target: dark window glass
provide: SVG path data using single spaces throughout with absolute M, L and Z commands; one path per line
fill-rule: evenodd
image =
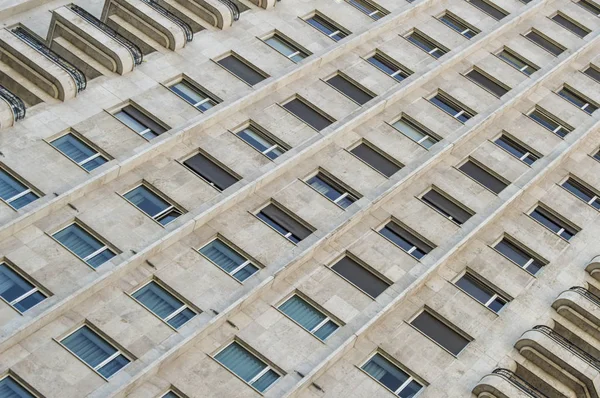
M 576 35 L 583 38 L 590 32 L 589 29 L 580 27 L 580 26 L 570 21 L 570 20 L 559 14 L 557 14 L 551 19 L 559 24 Z
M 22 385 L 9 376 L 5 376 L 0 382 L 0 397 L 5 398 L 36 398 L 32 394 L 27 391 Z
M 459 167 L 460 170 L 492 191 L 496 193 L 500 193 L 507 185 L 506 183 L 491 174 L 470 160 Z
M 126 125 L 146 139 L 150 140 L 165 132 L 165 128 L 147 116 L 131 105 L 128 105 L 113 115 Z
M 593 79 L 599 82 L 600 82 L 600 71 L 597 69 L 591 66 L 584 70 L 584 73 Z
M 387 238 L 409 254 L 418 259 L 423 257 L 433 249 L 432 247 L 421 240 L 404 228 L 393 222 L 390 222 L 380 230 L 379 233 Z
M 598 16 L 600 16 L 600 6 L 599 6 L 588 0 L 580 0 L 576 3 L 578 4 L 587 10 Z
M 535 275 L 545 264 L 540 261 L 530 254 L 504 237 L 495 247 L 495 249 L 530 273 Z
M 599 161 L 600 161 L 600 151 L 596 152 L 593 156 L 593 158 Z
M 265 222 L 276 230 L 285 237 L 295 243 L 297 243 L 309 236 L 312 232 L 312 231 L 297 221 L 275 205 L 269 204 L 258 213 L 256 216 Z
M 308 179 L 307 183 L 317 191 L 325 196 L 343 208 L 347 207 L 356 201 L 357 199 L 339 184 L 334 181 L 322 173 L 318 173 L 318 174 Z
M 476 70 L 473 70 L 466 74 L 466 75 L 470 80 L 483 87 L 497 96 L 500 97 L 507 93 L 509 90 L 503 86 L 497 83 L 483 74 Z
M 529 117 L 537 122 L 549 130 L 553 132 L 561 137 L 565 137 L 571 130 L 571 129 L 564 126 L 556 119 L 550 116 L 545 112 L 537 108 L 529 114 Z
M 387 14 L 366 1 L 362 0 L 346 0 L 351 4 L 362 12 L 370 17 L 375 20 L 380 19 Z
M 283 107 L 295 115 L 306 123 L 314 128 L 319 131 L 323 129 L 332 124 L 332 121 L 320 113 L 316 111 L 310 106 L 306 104 L 303 100 L 297 98 L 290 101 L 283 105 Z
M 185 81 L 182 81 L 171 86 L 170 89 L 181 97 L 186 101 L 199 110 L 203 112 L 209 109 L 218 104 L 218 101 Z
M 332 39 L 338 41 L 342 39 L 347 36 L 347 35 L 342 28 L 331 23 L 327 21 L 319 15 L 315 15 L 305 21 Z
M 124 197 L 146 214 L 164 226 L 181 215 L 181 212 L 176 209 L 172 204 L 163 199 L 146 186 L 142 185 L 123 195 Z
M 401 169 L 397 164 L 391 161 L 386 157 L 382 155 L 367 145 L 362 143 L 354 148 L 350 151 L 359 158 L 383 174 L 387 177 L 389 177 Z
M 566 87 L 564 87 L 557 93 L 562 97 L 585 112 L 591 114 L 599 108 L 593 104 L 591 104 L 590 100 L 587 99 L 574 92 L 574 91 Z
M 382 55 L 378 53 L 367 59 L 367 61 L 395 79 L 399 81 L 403 80 L 411 74 L 407 72 L 402 68 L 393 62 Z
M 537 71 L 537 68 L 531 65 L 525 60 L 519 56 L 512 52 L 506 50 L 502 50 L 501 52 L 496 55 L 503 60 L 520 71 L 528 75 L 530 75 L 536 71 Z
M 561 185 L 574 194 L 582 200 L 586 202 L 596 208 L 600 210 L 600 201 L 597 196 L 592 190 L 575 180 L 570 178 Z
M 362 369 L 382 384 L 401 398 L 413 398 L 423 387 L 421 384 L 414 380 L 414 378 L 396 366 L 381 355 L 377 353 L 367 362 L 362 367 Z
M 436 191 L 432 189 L 422 196 L 422 200 L 434 208 L 449 219 L 460 225 L 461 225 L 473 216 L 467 211 Z
M 195 173 L 200 176 L 210 184 L 220 190 L 224 190 L 238 181 L 238 178 L 232 175 L 207 157 L 201 153 L 199 153 L 183 162 L 183 163 Z
M 468 340 L 453 329 L 426 311 L 424 311 L 411 322 L 412 325 L 453 354 L 457 355 L 469 344 L 469 340 Z
M 567 240 L 569 240 L 578 232 L 563 221 L 558 217 L 554 215 L 542 207 L 538 206 L 534 211 L 530 213 L 530 216 L 560 236 Z
M 254 126 L 250 125 L 236 134 L 243 140 L 260 152 L 271 159 L 275 159 L 284 153 L 287 150 L 284 148 Z
M 295 62 L 298 62 L 305 58 L 309 55 L 304 51 L 298 48 L 288 40 L 278 34 L 274 34 L 273 36 L 265 40 L 265 43 L 289 59 Z
M 389 285 L 371 272 L 347 256 L 342 259 L 332 266 L 332 269 L 366 293 L 370 296 L 374 298 L 378 297 L 381 293 L 387 289 Z
M 407 137 L 425 148 L 429 148 L 439 141 L 437 137 L 434 137 L 414 123 L 404 117 L 403 117 L 392 125 L 394 127 Z
M 509 14 L 504 11 L 483 0 L 466 0 L 470 3 L 495 19 L 500 20 L 507 16 Z
M 433 97 L 429 99 L 429 101 L 440 108 L 444 111 L 449 114 L 456 119 L 464 123 L 468 120 L 473 116 L 465 109 L 460 105 L 445 96 L 438 93 Z
M 554 55 L 557 56 L 564 52 L 564 48 L 561 47 L 553 43 L 549 40 L 540 34 L 534 31 L 532 31 L 524 35 L 529 39 L 543 48 Z
M 46 297 L 39 289 L 9 267 L 4 263 L 0 263 L 0 296 L 13 307 L 17 308 L 20 312 L 24 312 L 45 299 Z
M 458 286 L 482 304 L 496 312 L 498 312 L 507 302 L 507 301 L 481 282 L 471 275 L 467 273 L 457 281 L 456 284 Z
M 533 154 L 522 145 L 518 143 L 514 140 L 507 136 L 502 135 L 494 142 L 499 146 L 505 149 L 512 155 L 529 165 L 533 164 L 539 158 Z
M 327 83 L 334 87 L 346 95 L 359 104 L 362 105 L 371 100 L 373 97 L 372 95 L 366 92 L 339 74 L 327 80 Z
M 242 80 L 252 86 L 266 79 L 265 75 L 259 72 L 254 68 L 250 66 L 245 62 L 240 59 L 234 55 L 230 55 L 220 60 L 219 59 L 218 63 L 225 68 Z
M 478 32 L 478 31 L 470 27 L 464 22 L 455 16 L 448 13 L 446 13 L 440 17 L 439 20 L 446 25 L 455 31 L 459 33 L 465 37 L 469 39 L 475 36 Z
M 437 44 L 423 34 L 415 31 L 405 38 L 426 52 L 437 59 L 449 51 Z

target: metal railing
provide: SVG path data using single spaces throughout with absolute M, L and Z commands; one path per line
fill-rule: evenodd
M 81 71 L 69 62 L 65 60 L 32 35 L 29 31 L 20 26 L 12 28 L 11 32 L 23 41 L 66 71 L 74 80 L 77 88 L 77 92 L 83 91 L 87 86 L 87 79 L 83 72 Z
M 9 103 L 14 117 L 14 121 L 18 121 L 24 118 L 26 114 L 26 108 L 24 102 L 18 97 L 10 91 L 4 87 L 0 85 L 0 96 Z
M 600 297 L 599 297 L 592 293 L 588 290 L 582 287 L 578 286 L 574 286 L 569 289 L 570 291 L 574 291 L 579 294 L 583 296 L 595 304 L 600 307 Z
M 532 331 L 533 330 L 537 331 L 546 335 L 565 348 L 576 355 L 592 366 L 597 370 L 600 371 L 600 361 L 595 358 L 590 354 L 580 348 L 560 334 L 549 327 L 544 325 L 538 325 L 533 327 Z
M 134 64 L 137 65 L 141 64 L 143 60 L 143 54 L 139 47 L 129 40 L 122 36 L 112 28 L 107 25 L 81 7 L 71 3 L 68 7 L 84 19 L 98 28 L 128 49 L 134 60 Z
M 189 42 L 193 40 L 193 32 L 189 24 L 184 21 L 163 7 L 154 0 L 141 0 L 147 4 L 159 13 L 179 26 L 183 30 L 186 37 L 186 41 Z
M 231 0 L 219 0 L 222 4 L 226 5 L 229 10 L 230 10 L 232 17 L 234 21 L 238 21 L 240 16 L 240 12 L 239 8 L 236 3 L 235 3 Z
M 507 369 L 501 368 L 497 368 L 491 373 L 498 375 L 517 387 L 531 396 L 535 398 L 549 398 L 541 392 L 536 388 L 518 376 L 513 372 Z

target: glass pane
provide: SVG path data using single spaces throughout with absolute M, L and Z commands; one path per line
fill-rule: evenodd
M 118 111 L 114 116 L 116 117 L 125 124 L 133 130 L 139 133 L 140 133 L 147 129 L 147 127 L 139 122 L 124 111 Z M 149 138 L 151 137 L 147 137 L 145 138 Z
M 245 381 L 248 382 L 268 366 L 235 341 L 216 355 L 215 359 L 221 363 Z
M 410 323 L 426 335 L 455 355 L 458 355 L 470 342 L 460 334 L 440 320 L 433 316 L 425 310 Z
M 396 391 L 410 376 L 379 354 L 374 355 L 362 368 L 364 370 L 392 391 Z
M 39 198 L 38 197 L 35 193 L 31 192 L 28 193 L 10 202 L 10 205 L 16 209 L 19 209 L 32 202 Z
M 338 29 L 334 27 L 330 24 L 318 16 L 314 16 L 314 17 L 308 19 L 306 22 L 313 26 L 325 34 L 328 35 L 338 30 Z
M 562 186 L 586 202 L 590 202 L 595 195 L 590 191 L 584 187 L 574 181 L 569 179 L 565 182 Z
M 187 308 L 169 320 L 168 323 L 176 329 L 180 327 L 195 316 L 197 314 L 188 308 Z
M 423 388 L 423 386 L 413 380 L 404 388 L 402 390 L 399 394 L 399 398 L 411 398 L 415 397 L 418 392 Z
M 87 263 L 91 265 L 92 267 L 97 268 L 97 267 L 113 258 L 116 255 L 109 249 L 105 249 L 105 250 L 91 258 L 87 260 Z
M 184 304 L 156 283 L 153 281 L 132 294 L 134 298 L 135 298 L 143 304 L 155 314 L 161 318 L 164 319 L 183 306 Z
M 170 204 L 161 198 L 146 187 L 142 185 L 127 193 L 123 196 L 126 198 L 142 211 L 152 217 L 170 207 Z
M 77 224 L 73 224 L 54 234 L 53 237 L 77 255 L 83 259 L 101 248 L 106 246 L 87 232 Z
M 0 397 L 5 398 L 33 398 L 35 397 L 31 394 L 11 377 L 6 377 L 0 381 Z
M 498 243 L 495 247 L 498 251 L 516 263 L 522 266 L 526 264 L 531 258 L 531 256 L 505 239 Z
M 46 299 L 45 295 L 38 291 L 30 295 L 18 302 L 14 304 L 15 308 L 22 312 L 24 312 Z
M 259 151 L 263 152 L 274 145 L 273 141 L 269 140 L 253 128 L 249 127 L 238 133 L 238 136 Z
M 15 272 L 5 264 L 0 264 L 0 296 L 9 302 L 11 302 L 26 293 L 34 289 L 34 286 Z
M 381 234 L 389 239 L 404 250 L 407 251 L 411 249 L 414 245 L 403 238 L 396 234 L 390 229 L 386 227 L 380 230 Z
M 311 331 L 327 317 L 299 296 L 295 295 L 278 307 L 281 311 L 297 322 L 309 331 Z
M 99 156 L 95 158 L 82 164 L 82 168 L 83 167 L 88 171 L 90 171 L 98 167 L 107 162 L 107 160 L 101 156 Z
M 254 388 L 256 388 L 258 391 L 263 392 L 271 385 L 280 377 L 277 373 L 272 370 L 269 370 L 262 376 L 256 381 L 252 384 Z
M 406 136 L 416 142 L 418 142 L 427 134 L 413 124 L 408 122 L 403 119 L 401 119 L 396 122 L 392 125 L 396 128 Z
M 461 279 L 456 282 L 456 285 L 460 287 L 470 295 L 480 302 L 484 304 L 493 296 L 493 292 L 492 292 L 477 281 L 471 276 L 469 274 L 465 274 Z
M 62 343 L 81 359 L 89 365 L 94 368 L 118 351 L 95 333 L 88 326 L 84 326 L 61 341 Z
M 245 262 L 247 260 L 224 243 L 217 239 L 200 249 L 200 252 L 216 264 L 227 272 L 231 272 Z
M 196 90 L 196 89 L 184 82 L 181 82 L 171 86 L 171 90 L 178 94 L 188 102 L 193 105 L 207 98 Z
M 506 303 L 505 302 L 505 301 L 499 298 L 497 298 L 488 305 L 489 308 L 496 312 L 500 311 Z
M 287 57 L 296 52 L 298 51 L 286 42 L 276 36 L 274 36 L 264 41 L 266 42 L 266 43 L 277 51 L 279 52 Z
M 455 116 L 460 110 L 459 108 L 446 100 L 442 97 L 438 95 L 430 99 L 430 101 L 445 111 L 453 116 Z
M 252 275 L 258 271 L 258 267 L 257 267 L 252 264 L 248 264 L 239 271 L 232 275 L 241 282 L 242 282 Z
M 328 321 L 321 327 L 316 331 L 315 330 L 314 335 L 322 340 L 324 340 L 331 335 L 334 331 L 338 329 L 339 326 L 332 321 Z
M 310 185 L 316 190 L 321 193 L 325 196 L 334 201 L 342 195 L 341 191 L 336 189 L 317 175 L 309 179 L 307 182 Z
M 284 152 L 285 151 L 278 147 L 275 148 L 265 154 L 271 159 L 275 159 L 283 154 Z
M 28 189 L 25 185 L 20 182 L 3 170 L 0 170 L 0 198 L 7 200 L 12 198 L 22 192 Z M 15 206 L 14 203 L 11 205 Z
M 101 368 L 97 370 L 102 375 L 107 378 L 111 377 L 111 376 L 130 362 L 127 358 L 122 355 L 119 355 Z
M 74 136 L 74 135 L 70 133 L 64 136 L 63 136 L 52 142 L 52 145 L 55 147 L 68 157 L 77 163 L 80 163 L 98 152 L 96 151 L 86 144 Z
M 181 216 L 181 213 L 177 210 L 172 210 L 161 216 L 158 220 L 159 221 L 161 225 L 166 225 L 180 216 Z

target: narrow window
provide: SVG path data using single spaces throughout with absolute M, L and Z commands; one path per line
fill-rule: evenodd
M 437 94 L 429 99 L 430 102 L 459 121 L 464 123 L 474 116 L 474 113 L 467 111 L 465 107 L 454 100 L 451 99 L 445 95 L 438 92 Z
M 568 133 L 572 131 L 572 128 L 565 126 L 562 122 L 555 118 L 551 116 L 545 111 L 540 108 L 536 107 L 528 116 L 533 120 L 540 124 L 547 129 L 551 131 L 561 137 L 565 137 Z
M 185 81 L 180 82 L 170 86 L 170 90 L 172 91 L 196 108 L 201 111 L 204 112 L 217 105 L 220 101 L 212 96 L 203 91 L 200 90 L 194 86 Z
M 7 376 L 0 380 L 0 396 L 4 398 L 35 398 L 38 396 L 32 394 L 11 376 Z
M 530 75 L 539 69 L 535 66 L 534 66 L 527 61 L 519 55 L 513 52 L 503 48 L 503 50 L 497 54 L 498 57 L 520 71 L 528 75 Z
M 468 39 L 472 38 L 480 32 L 476 29 L 471 27 L 465 22 L 463 20 L 448 12 L 445 12 L 440 18 L 439 16 L 439 21 L 446 25 L 453 30 L 457 32 Z
M 420 127 L 415 123 L 409 120 L 403 116 L 403 117 L 391 125 L 395 128 L 408 138 L 414 141 L 425 148 L 429 148 L 439 141 L 439 139 L 428 132 L 423 128 Z
M 590 100 L 576 93 L 571 89 L 565 86 L 558 92 L 560 96 L 588 114 L 591 114 L 599 108 L 596 105 L 592 104 Z
M 556 216 L 547 210 L 543 207 L 537 206 L 530 214 L 531 217 L 539 222 L 547 228 L 563 238 L 569 240 L 576 235 L 578 231 L 560 218 L 561 217 Z
M 537 274 L 539 271 L 545 264 L 534 255 L 530 254 L 527 250 L 523 249 L 505 237 L 494 247 L 494 249 L 533 275 Z
M 508 185 L 504 181 L 497 177 L 492 174 L 471 160 L 469 160 L 459 167 L 459 171 L 460 170 L 473 179 L 493 192 L 497 194 L 501 192 Z
M 432 189 L 422 196 L 421 199 L 447 218 L 459 225 L 461 225 L 474 215 L 466 210 L 435 190 L 436 189 Z
M 409 323 L 413 326 L 454 355 L 457 355 L 468 345 L 470 341 L 445 323 L 425 310 L 422 312 L 414 319 Z
M 378 52 L 375 53 L 375 54 L 367 59 L 367 61 L 382 71 L 398 81 L 401 81 L 408 77 L 411 73 L 407 71 L 404 67 L 402 67 L 388 57 Z
M 421 259 L 433 249 L 431 245 L 426 243 L 403 227 L 392 221 L 391 221 L 378 231 L 380 234 L 388 239 L 407 253 L 416 258 Z
M 597 151 L 593 156 L 593 158 L 599 161 L 600 161 L 600 151 Z
M 212 186 L 221 191 L 229 187 L 239 181 L 239 178 L 228 171 L 207 156 L 202 153 L 198 153 L 182 163 Z
M 566 189 L 578 197 L 585 202 L 597 209 L 600 210 L 600 201 L 597 194 L 593 190 L 572 178 L 569 178 L 561 185 Z
M 266 79 L 268 76 L 253 65 L 251 65 L 236 54 L 231 54 L 218 60 L 217 63 L 242 80 L 251 86 L 252 86 Z
M 258 151 L 272 160 L 277 158 L 283 154 L 287 150 L 285 145 L 277 142 L 273 138 L 256 126 L 250 123 L 247 127 L 236 133 L 240 138 Z
M 240 282 L 244 281 L 257 272 L 260 269 L 249 260 L 220 239 L 215 239 L 199 250 L 200 253 L 216 265 L 232 276 Z
M 509 91 L 509 88 L 499 83 L 498 83 L 479 71 L 475 69 L 473 69 L 465 75 L 465 76 L 476 84 L 482 87 L 497 97 L 501 97 Z
M 147 284 L 132 294 L 135 299 L 157 316 L 170 325 L 175 329 L 179 328 L 195 316 L 196 312 L 192 310 L 185 304 L 157 283 L 152 281 Z
M 566 49 L 554 43 L 544 36 L 537 32 L 532 30 L 524 36 L 531 41 L 543 48 L 555 56 L 560 55 Z
M 4 200 L 8 204 L 15 209 L 19 209 L 32 202 L 38 199 L 39 197 L 33 190 L 24 183 L 10 174 L 0 167 L 0 198 Z
M 363 370 L 396 395 L 402 398 L 411 398 L 416 396 L 418 392 L 423 389 L 423 385 L 417 381 L 411 376 L 388 360 L 380 354 L 377 353 L 367 361 L 361 368 Z
M 59 242 L 78 257 L 94 268 L 98 267 L 102 264 L 111 259 L 116 255 L 107 245 L 76 223 L 74 223 L 53 234 L 53 238 Z
M 327 116 L 325 116 L 320 112 L 316 111 L 314 107 L 308 104 L 305 100 L 298 98 L 294 98 L 294 99 L 284 104 L 283 107 L 290 112 L 318 131 L 322 130 L 334 122 Z
M 164 133 L 166 129 L 147 116 L 132 105 L 128 105 L 123 108 L 114 114 L 114 116 L 127 126 L 146 139 L 150 140 Z
M 305 182 L 318 192 L 331 200 L 342 208 L 346 208 L 356 201 L 357 197 L 349 192 L 349 190 L 324 174 L 320 172 L 318 174 L 310 178 Z
M 583 73 L 598 82 L 600 82 L 600 70 L 599 70 L 593 66 L 589 66 L 588 68 L 583 71 Z
M 349 257 L 346 256 L 334 264 L 331 268 L 342 277 L 351 283 L 371 297 L 376 298 L 388 288 L 389 284 L 368 270 L 360 264 Z
M 420 48 L 427 53 L 435 58 L 438 58 L 447 53 L 449 50 L 438 44 L 431 39 L 425 35 L 417 31 L 414 31 L 407 36 L 406 35 L 406 39 Z
M 105 378 L 109 378 L 118 371 L 128 364 L 130 360 L 111 344 L 92 330 L 89 326 L 85 325 L 68 336 L 61 340 L 61 344 Z
M 460 279 L 455 282 L 455 284 L 469 295 L 493 311 L 497 313 L 507 304 L 508 300 L 504 298 L 489 287 L 470 274 L 466 272 Z
M 507 12 L 488 2 L 483 0 L 466 0 L 471 4 L 496 20 L 500 20 L 506 17 L 508 14 Z
M 371 3 L 365 0 L 347 0 L 348 3 L 352 5 L 359 10 L 373 19 L 377 20 L 388 14 L 383 10 L 378 8 Z
M 360 105 L 363 105 L 375 97 L 365 90 L 341 75 L 337 74 L 325 82 L 330 85 Z
M 47 298 L 45 294 L 41 292 L 39 288 L 24 278 L 5 263 L 0 263 L 0 296 L 13 307 L 22 313 L 36 305 Z
M 162 398 L 181 398 L 178 394 L 172 391 L 168 391 L 166 394 L 161 397 Z
M 363 161 L 387 177 L 391 176 L 401 169 L 401 166 L 389 159 L 389 157 L 384 155 L 363 142 L 353 148 L 350 152 Z
M 580 0 L 576 3 L 587 10 L 597 16 L 600 16 L 600 6 L 596 5 L 596 4 L 589 0 Z
M 313 231 L 303 225 L 278 207 L 271 203 L 259 211 L 256 216 L 274 229 L 286 238 L 295 243 L 298 243 L 310 235 Z
M 235 341 L 216 354 L 214 358 L 220 363 L 247 383 L 259 392 L 263 392 L 266 390 L 282 376 L 273 369 L 269 365 Z
M 582 38 L 586 36 L 586 35 L 590 33 L 589 29 L 582 26 L 573 22 L 564 16 L 558 13 L 550 19 L 554 21 L 566 29 L 570 31 L 576 35 Z
M 310 55 L 309 53 L 295 45 L 289 40 L 278 33 L 274 33 L 273 35 L 264 41 L 264 42 L 278 52 L 294 62 L 299 62 Z
M 162 225 L 166 225 L 180 216 L 181 216 L 182 212 L 176 208 L 176 207 L 144 185 L 140 185 L 124 195 L 125 198 L 143 212 Z
M 333 321 L 326 315 L 302 298 L 296 294 L 278 307 L 285 314 L 295 321 L 312 334 L 322 340 L 324 340 L 339 328 L 339 325 Z
M 100 166 L 108 161 L 105 157 L 91 146 L 87 144 L 73 134 L 69 133 L 59 138 L 52 141 L 50 144 L 74 162 L 88 171 L 90 171 Z
M 535 161 L 539 159 L 539 156 L 533 153 L 522 145 L 522 144 L 511 138 L 503 134 L 499 138 L 494 141 L 497 145 L 504 149 L 512 155 L 527 164 L 532 165 Z
M 315 15 L 307 19 L 306 18 L 306 22 L 321 32 L 335 41 L 339 41 L 345 37 L 350 33 L 343 28 L 336 24 L 327 20 L 321 16 L 315 13 Z

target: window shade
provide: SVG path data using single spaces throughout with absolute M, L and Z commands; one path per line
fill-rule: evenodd
M 230 55 L 218 61 L 218 63 L 235 75 L 250 85 L 254 85 L 260 82 L 266 78 L 261 74 L 233 55 Z
M 482 0 L 467 0 L 472 4 L 497 20 L 501 20 L 508 15 L 503 11 Z
M 317 330 L 314 330 L 317 326 L 323 322 L 327 317 L 322 313 L 296 294 L 279 307 L 279 309 L 306 329 L 323 340 L 339 327 L 335 323 L 328 321 Z
M 411 323 L 415 327 L 452 353 L 457 355 L 468 345 L 469 341 L 451 328 L 426 311 L 422 311 Z
M 155 134 L 159 135 L 165 132 L 166 130 L 164 127 L 157 123 L 152 119 L 148 117 L 133 106 L 131 105 L 126 105 L 121 111 L 127 114 L 148 128 L 152 130 Z
M 332 124 L 332 121 L 313 109 L 302 101 L 298 99 L 295 99 L 283 105 L 283 107 L 314 128 L 319 131 L 323 129 Z
M 226 171 L 201 153 L 199 153 L 183 162 L 184 164 L 207 181 L 215 185 L 218 189 L 223 190 L 236 183 L 239 180 Z
M 264 208 L 260 212 L 268 217 L 286 230 L 290 232 L 295 236 L 302 240 L 309 236 L 313 232 L 305 227 L 283 211 L 274 205 L 270 204 Z
M 178 328 L 195 316 L 194 312 L 186 308 L 174 316 L 169 317 L 174 313 L 186 305 L 153 281 L 148 284 L 133 294 L 136 299 L 142 303 L 155 314 L 175 328 Z
M 435 190 L 431 190 L 421 197 L 422 199 L 445 215 L 452 217 L 453 221 L 459 224 L 462 224 L 468 220 L 472 215 L 436 191 Z
M 8 376 L 0 381 L 0 397 L 5 398 L 35 398 L 34 396 L 12 378 L 13 377 Z
M 125 197 L 141 210 L 152 217 L 163 211 L 172 205 L 165 201 L 145 186 L 140 186 L 125 194 Z
M 352 153 L 377 170 L 383 174 L 387 177 L 389 177 L 401 169 L 399 166 L 365 144 L 361 142 L 361 144 L 351 150 Z
M 473 70 L 465 75 L 471 80 L 485 88 L 497 96 L 500 97 L 507 93 L 508 91 L 506 88 L 490 79 L 486 76 L 476 70 Z
M 268 366 L 267 365 L 243 347 L 238 342 L 234 342 L 216 355 L 215 359 L 221 363 L 245 381 L 249 382 Z M 278 374 L 270 370 L 257 380 L 252 383 L 253 387 L 260 391 L 263 391 L 279 378 Z
M 405 373 L 379 354 L 374 355 L 362 368 L 364 370 L 391 390 L 395 391 L 409 379 L 409 375 Z
M 20 311 L 23 312 L 44 300 L 47 297 L 37 290 L 35 286 L 30 283 L 6 265 L 2 263 L 0 266 L 0 296 Z M 34 294 L 30 292 L 35 291 Z M 25 297 L 20 298 L 25 295 Z
M 216 239 L 201 249 L 200 252 L 225 271 L 230 274 L 248 260 L 240 255 L 220 240 Z M 248 262 L 248 264 L 234 273 L 233 276 L 240 281 L 243 281 L 259 270 L 255 265 Z
M 13 199 L 16 196 L 30 189 L 5 171 L 0 169 L 0 198 L 9 202 L 12 207 L 18 209 L 32 202 L 38 198 L 36 194 L 32 192 L 25 194 L 19 198 Z
M 374 298 L 378 296 L 389 287 L 389 285 L 359 264 L 350 258 L 346 256 L 331 267 L 334 270 L 369 295 Z
M 429 253 L 433 248 L 411 233 L 398 225 L 394 222 L 389 222 L 380 232 L 385 236 L 389 238 L 395 243 L 401 247 L 406 250 L 410 250 L 412 246 L 416 246 L 418 250 L 424 254 L 422 255 Z M 385 233 L 385 228 L 389 229 L 394 234 L 401 238 L 401 239 L 389 235 Z M 418 252 L 415 256 L 419 258 Z
M 501 192 L 504 188 L 508 185 L 502 181 L 486 171 L 473 162 L 472 161 L 468 161 L 458 168 L 459 169 L 489 189 L 497 194 Z
M 352 83 L 342 76 L 337 75 L 327 80 L 327 83 L 336 88 L 343 93 L 359 104 L 363 105 L 374 97 Z
M 73 252 L 80 258 L 85 259 L 93 253 L 106 246 L 75 223 L 54 234 L 53 237 Z M 93 257 L 86 260 L 91 266 L 96 267 L 107 261 L 115 255 L 108 249 L 106 249 Z

